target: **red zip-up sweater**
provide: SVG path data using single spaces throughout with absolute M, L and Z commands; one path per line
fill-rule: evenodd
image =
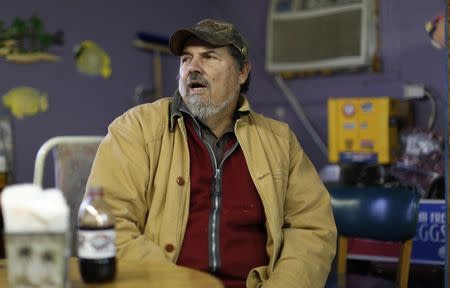
M 190 171 L 191 183 L 190 206 L 188 222 L 177 264 L 213 273 L 223 281 L 226 287 L 244 287 L 248 273 L 252 268 L 268 264 L 266 249 L 267 236 L 265 226 L 265 216 L 263 206 L 255 186 L 249 174 L 243 153 L 239 146 L 232 148 L 237 141 L 235 137 L 226 144 L 223 164 L 217 163 L 218 167 L 214 167 L 213 153 L 195 131 L 193 120 L 189 117 L 185 117 L 190 157 Z M 226 155 L 231 151 L 231 155 Z

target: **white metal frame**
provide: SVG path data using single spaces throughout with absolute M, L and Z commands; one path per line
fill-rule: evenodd
M 266 69 L 271 72 L 296 71 L 317 69 L 340 68 L 358 67 L 370 64 L 371 58 L 376 49 L 376 20 L 374 11 L 376 3 L 372 0 L 362 0 L 358 3 L 348 4 L 341 4 L 337 6 L 307 10 L 308 11 L 296 10 L 296 5 L 292 6 L 290 11 L 283 11 L 281 12 L 275 11 L 276 0 L 272 0 L 271 7 L 267 19 L 266 56 Z M 361 11 L 360 48 L 360 54 L 332 59 L 286 63 L 280 63 L 276 62 L 272 59 L 273 51 L 273 23 L 277 21 L 286 21 L 300 19 L 314 18 L 320 16 L 337 14 L 356 10 Z
M 103 140 L 104 136 L 58 136 L 49 139 L 40 147 L 37 153 L 35 161 L 34 172 L 34 176 L 33 183 L 42 186 L 43 182 L 43 177 L 45 162 L 46 157 L 49 152 L 57 146 L 61 144 L 84 144 L 99 143 Z

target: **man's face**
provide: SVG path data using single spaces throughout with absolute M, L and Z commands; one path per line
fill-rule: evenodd
M 185 103 L 193 115 L 203 120 L 207 119 L 211 116 L 230 109 L 234 110 L 236 105 L 240 89 L 240 85 L 244 83 L 247 77 L 248 73 L 246 69 L 240 70 L 236 61 L 230 54 L 227 47 L 212 47 L 207 43 L 195 37 L 191 37 L 186 43 L 180 58 L 179 78 L 178 87 L 180 93 Z

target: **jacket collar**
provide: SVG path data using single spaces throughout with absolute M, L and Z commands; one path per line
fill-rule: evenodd
M 183 117 L 182 112 L 189 113 L 189 109 L 185 106 L 181 96 L 179 93 L 178 88 L 173 95 L 171 105 L 170 104 L 169 127 L 170 131 L 174 131 L 176 122 L 178 118 Z M 249 102 L 243 94 L 240 94 L 238 101 L 238 107 L 235 115 L 235 119 L 239 119 L 242 115 L 246 115 L 251 112 L 251 108 Z

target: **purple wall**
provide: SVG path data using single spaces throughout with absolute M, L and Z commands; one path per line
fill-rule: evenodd
M 387 96 L 398 98 L 403 97 L 403 85 L 407 83 L 422 83 L 431 90 L 437 100 L 438 111 L 434 129 L 445 136 L 447 123 L 447 50 L 436 50 L 431 44 L 424 27 L 425 23 L 437 14 L 446 12 L 446 1 L 440 0 L 423 1 L 419 0 L 379 0 L 379 21 L 381 49 L 383 68 L 381 73 L 339 74 L 334 76 L 299 78 L 287 81 L 289 87 L 296 96 L 322 139 L 327 142 L 327 125 L 326 102 L 328 97 L 348 97 Z M 276 118 L 275 109 L 282 107 L 286 108 L 286 116 L 280 120 L 288 122 L 296 133 L 306 152 L 319 169 L 327 163 L 327 158 L 323 155 L 307 133 L 270 74 L 265 69 L 266 18 L 270 1 L 252 1 L 222 0 L 217 2 L 224 18 L 235 22 L 248 37 L 253 64 L 253 76 L 249 96 L 255 109 Z M 429 111 L 429 101 L 419 101 L 416 106 L 415 116 L 418 127 L 426 127 Z
M 326 162 L 326 158 L 320 152 L 302 126 L 272 78 L 265 70 L 266 17 L 269 0 L 219 0 L 213 1 L 199 0 L 187 2 L 183 1 L 79 1 L 75 3 L 46 0 L 37 1 L 18 0 L 0 4 L 0 19 L 9 24 L 15 15 L 26 19 L 35 12 L 42 17 L 49 32 L 61 29 L 65 32 L 65 45 L 51 50 L 64 58 L 58 63 L 41 63 L 23 66 L 8 63 L 0 59 L 0 96 L 15 86 L 28 85 L 47 92 L 49 96 L 49 111 L 32 118 L 13 120 L 16 154 L 16 182 L 32 182 L 34 158 L 40 145 L 50 137 L 61 135 L 83 135 L 105 134 L 107 126 L 112 120 L 131 106 L 131 101 L 136 85 L 152 86 L 151 55 L 132 47 L 135 32 L 139 30 L 167 36 L 178 27 L 188 25 L 206 17 L 232 20 L 247 37 L 251 47 L 252 79 L 249 97 L 255 110 L 275 118 L 275 108 L 284 108 L 287 114 L 281 119 L 287 121 L 297 134 L 305 150 L 319 170 Z M 435 129 L 443 134 L 446 128 L 447 95 L 446 91 L 447 59 L 446 51 L 433 49 L 424 30 L 424 23 L 438 13 L 446 10 L 445 2 L 441 0 L 398 0 L 394 1 L 380 0 L 380 21 L 382 56 L 384 72 L 376 74 L 368 73 L 297 79 L 288 81 L 288 85 L 303 105 L 314 126 L 325 141 L 327 135 L 326 98 L 341 96 L 383 96 L 402 97 L 402 86 L 407 82 L 422 83 L 429 87 L 437 98 L 439 108 Z M 109 52 L 112 59 L 113 74 L 110 80 L 93 79 L 78 73 L 74 65 L 72 51 L 75 44 L 87 39 L 94 40 Z M 171 95 L 174 88 L 177 71 L 177 58 L 170 56 L 163 56 L 165 95 Z M 429 109 L 427 100 L 419 103 L 416 115 L 419 125 L 424 127 Z M 0 107 L 1 114 L 9 113 Z
M 21 120 L 13 119 L 16 165 L 16 182 L 31 182 L 33 178 L 34 159 L 39 147 L 50 137 L 62 135 L 105 135 L 108 123 L 132 106 L 132 96 L 137 85 L 152 86 L 152 54 L 134 48 L 132 44 L 137 30 L 168 36 L 178 27 L 202 19 L 209 1 L 194 1 L 185 9 L 175 9 L 175 4 L 179 5 L 182 1 L 107 1 L 103 0 L 66 2 L 48 0 L 40 1 L 18 0 L 20 1 L 1 1 L 0 6 L 0 19 L 9 25 L 14 17 L 29 18 L 35 11 L 44 21 L 47 31 L 53 32 L 61 28 L 65 34 L 65 45 L 60 47 L 56 46 L 50 50 L 63 57 L 59 63 L 40 63 L 22 66 L 8 63 L 0 58 L 0 96 L 15 86 L 24 85 L 35 87 L 48 93 L 49 103 L 49 111 L 34 117 Z M 94 40 L 108 52 L 112 60 L 112 77 L 108 80 L 91 78 L 78 73 L 74 64 L 72 51 L 76 44 L 87 39 Z M 171 95 L 175 86 L 177 58 L 171 56 L 163 56 L 166 95 Z M 0 107 L 0 114 L 9 113 Z M 47 168 L 46 175 L 51 174 L 51 169 Z M 50 183 L 47 175 L 45 183 Z

